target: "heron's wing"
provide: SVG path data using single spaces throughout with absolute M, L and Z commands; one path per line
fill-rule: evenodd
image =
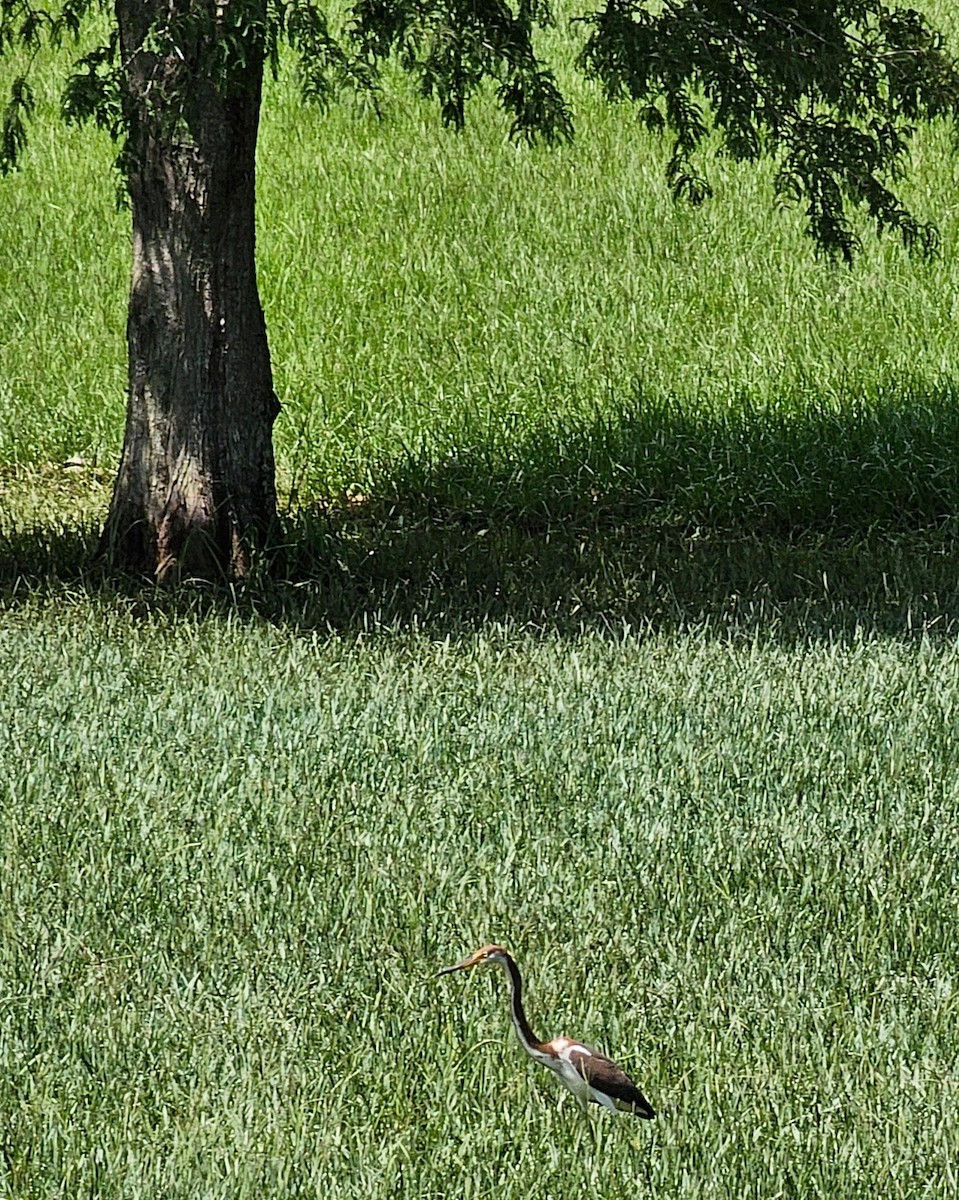
M 568 1052 L 569 1061 L 586 1082 L 593 1088 L 612 1098 L 617 1107 L 646 1119 L 652 1119 L 657 1114 L 632 1079 L 614 1062 L 600 1053 L 581 1045 L 573 1045 Z

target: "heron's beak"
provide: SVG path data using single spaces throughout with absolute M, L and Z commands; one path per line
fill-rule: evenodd
M 469 968 L 476 965 L 476 961 L 471 957 L 456 964 L 442 969 L 436 973 L 436 978 L 450 973 Z

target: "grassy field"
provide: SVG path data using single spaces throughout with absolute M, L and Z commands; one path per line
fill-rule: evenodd
M 516 149 L 483 103 L 464 137 L 442 132 L 431 109 L 391 85 L 382 123 L 352 100 L 322 115 L 300 110 L 287 76 L 268 88 L 261 147 L 259 267 L 283 406 L 276 442 L 289 542 L 286 573 L 233 592 L 160 593 L 91 573 L 87 564 L 122 435 L 127 218 L 115 210 L 110 147 L 97 133 L 58 128 L 52 66 L 25 170 L 0 184 L 0 1197 L 444 1197 L 939 1198 L 956 1193 L 959 1155 L 959 578 L 959 416 L 955 378 L 959 221 L 951 131 L 922 131 L 907 190 L 920 215 L 940 221 L 945 253 L 933 263 L 912 262 L 893 243 L 869 241 L 852 272 L 815 261 L 797 213 L 772 209 L 766 174 L 710 165 L 717 200 L 696 213 L 671 205 L 661 180 L 667 147 L 574 83 L 579 140 L 559 151 Z M 595 1148 L 572 1101 L 514 1043 L 501 977 L 432 979 L 433 972 L 491 938 L 509 944 L 527 973 L 533 1029 L 585 1037 L 624 1062 L 661 1114 L 652 1124 L 594 1114 Z
M 687 637 L 521 641 L 491 634 L 454 645 L 400 637 L 357 644 L 214 620 L 165 624 L 84 609 L 12 616 L 3 625 L 3 877 L 0 1111 L 9 1196 L 578 1196 L 946 1196 L 956 1189 L 959 998 L 954 940 L 959 889 L 957 804 L 959 659 L 955 646 L 868 641 L 788 647 Z M 533 1028 L 587 1037 L 622 1057 L 661 1112 L 651 1125 L 599 1113 L 594 1151 L 573 1103 L 523 1059 L 510 1031 L 501 979 L 430 979 L 431 972 L 491 937 L 506 938 L 528 970 Z

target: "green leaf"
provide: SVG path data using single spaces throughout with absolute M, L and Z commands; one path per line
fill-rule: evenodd
M 26 145 L 27 138 L 25 120 L 32 114 L 35 104 L 34 95 L 25 75 L 19 75 L 12 82 L 9 100 L 4 110 L 2 124 L 0 128 L 0 174 L 7 174 L 15 168 Z

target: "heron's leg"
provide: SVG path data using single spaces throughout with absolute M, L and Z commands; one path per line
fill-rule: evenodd
M 589 1114 L 589 1109 L 588 1100 L 581 1101 L 581 1108 L 585 1124 L 590 1136 L 594 1150 L 597 1146 L 596 1135 L 591 1122 Z

